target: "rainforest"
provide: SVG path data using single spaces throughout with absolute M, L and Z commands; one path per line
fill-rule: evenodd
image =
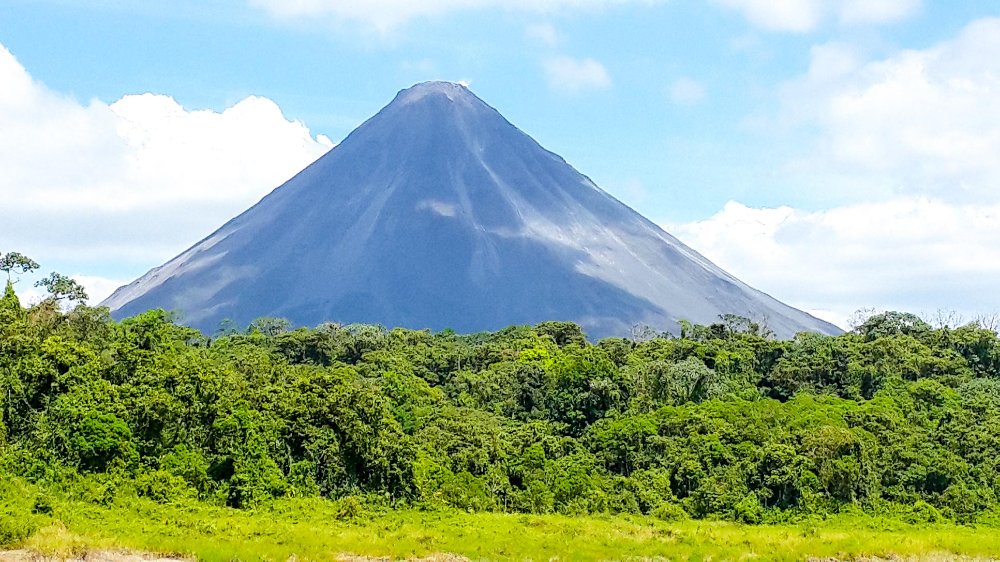
M 637 326 L 630 337 L 590 341 L 576 324 L 556 321 L 473 334 L 331 323 L 296 329 L 283 319 L 261 318 L 245 328 L 225 323 L 210 336 L 185 326 L 165 310 L 152 310 L 121 321 L 111 320 L 106 309 L 77 305 L 65 287 L 26 308 L 9 285 L 0 305 L 0 543 L 10 548 L 68 533 L 87 544 L 118 544 L 212 559 L 211 552 L 185 542 L 191 535 L 259 547 L 247 555 L 280 558 L 308 551 L 306 538 L 297 548 L 291 530 L 266 546 L 227 535 L 256 525 L 274 532 L 294 516 L 315 524 L 386 525 L 382 542 L 367 537 L 332 549 L 398 557 L 448 551 L 475 558 L 502 559 L 559 555 L 558 542 L 524 552 L 501 540 L 494 550 L 469 551 L 446 538 L 465 526 L 487 546 L 491 527 L 530 541 L 546 525 L 576 539 L 575 557 L 614 558 L 583 548 L 602 525 L 661 529 L 626 546 L 601 541 L 615 553 L 671 556 L 670 532 L 716 535 L 740 530 L 751 542 L 778 529 L 827 529 L 823 522 L 879 532 L 935 529 L 962 544 L 936 543 L 925 548 L 971 554 L 998 547 L 974 529 L 1000 525 L 1000 343 L 989 321 L 934 326 L 911 313 L 887 312 L 872 315 L 842 336 L 801 333 L 789 341 L 772 338 L 765 322 L 729 315 L 710 325 L 683 324 L 676 336 Z M 835 546 L 832 555 L 906 551 L 887 534 L 878 542 Z M 433 538 L 417 543 L 407 528 Z M 223 560 L 241 551 L 231 544 Z

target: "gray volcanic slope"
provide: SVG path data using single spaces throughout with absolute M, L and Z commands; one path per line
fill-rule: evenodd
M 674 331 L 680 318 L 707 324 L 726 312 L 765 320 L 780 337 L 803 331 L 838 333 L 838 329 L 742 283 L 601 189 L 558 156 L 546 150 L 461 85 L 430 81 L 400 92 L 392 102 L 324 156 L 192 248 L 116 292 L 103 303 L 119 318 L 157 307 L 179 311 L 184 322 L 211 333 L 224 318 L 245 325 L 260 316 L 286 317 L 299 326 L 331 321 L 473 332 L 549 320 L 570 320 L 581 324 L 590 336 L 626 335 L 634 323 Z

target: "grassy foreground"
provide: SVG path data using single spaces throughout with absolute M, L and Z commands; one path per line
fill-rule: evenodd
M 806 560 L 813 557 L 846 560 L 875 556 L 922 560 L 987 559 L 1000 553 L 1000 534 L 993 528 L 976 528 L 947 524 L 914 526 L 858 516 L 843 516 L 807 524 L 779 526 L 748 526 L 723 522 L 688 521 L 666 522 L 643 516 L 590 516 L 473 514 L 455 510 L 433 511 L 364 511 L 357 502 L 304 499 L 275 501 L 255 510 L 235 510 L 198 503 L 165 505 L 142 499 L 121 499 L 108 506 L 63 499 L 45 503 L 28 493 L 3 498 L 0 525 L 8 548 L 25 548 L 56 557 L 79 556 L 93 550 L 124 549 L 156 552 L 206 560 L 328 560 L 345 555 L 414 559 L 447 552 L 477 560 L 609 560 L 657 558 L 671 560 Z

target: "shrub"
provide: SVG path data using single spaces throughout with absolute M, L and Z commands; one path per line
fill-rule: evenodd
M 934 506 L 922 500 L 916 501 L 907 514 L 903 517 L 907 522 L 916 524 L 923 523 L 935 523 L 943 521 L 945 519 L 941 512 Z
M 290 464 L 288 478 L 288 496 L 301 497 L 318 496 L 320 493 L 320 488 L 316 481 L 316 463 L 309 461 L 301 461 Z
M 950 485 L 939 498 L 939 503 L 943 511 L 960 523 L 973 523 L 979 513 L 985 511 L 992 502 L 990 497 L 980 489 L 960 483 Z
M 53 506 L 51 498 L 44 494 L 39 494 L 36 498 L 33 505 L 32 512 L 36 514 L 48 515 L 53 512 Z
M 130 466 L 138 460 L 138 455 L 131 431 L 124 421 L 112 414 L 88 411 L 74 420 L 66 445 L 71 458 L 75 460 L 81 470 L 87 472 L 104 472 L 116 461 Z
M 16 546 L 31 536 L 38 528 L 35 518 L 8 514 L 6 513 L 0 513 L 0 547 L 11 547 Z
M 189 448 L 183 445 L 178 445 L 160 459 L 160 469 L 183 479 L 193 488 L 201 493 L 207 492 L 211 484 L 211 480 L 208 474 L 209 464 L 201 452 Z
M 353 519 L 361 516 L 365 512 L 363 502 L 356 496 L 347 496 L 338 501 L 337 504 L 336 517 L 341 520 L 348 519 Z
M 658 519 L 669 522 L 685 520 L 689 518 L 688 514 L 680 505 L 670 502 L 663 502 L 649 513 Z
M 485 511 L 495 508 L 495 503 L 488 493 L 482 480 L 467 472 L 462 472 L 448 478 L 441 487 L 440 492 L 442 500 L 453 507 L 470 511 Z
M 238 508 L 255 507 L 265 500 L 284 495 L 286 491 L 286 484 L 279 469 L 273 459 L 265 455 L 255 455 L 236 460 L 234 464 L 234 473 L 229 483 L 229 494 L 227 500 L 229 506 Z
M 136 492 L 141 496 L 146 497 L 158 503 L 169 503 L 196 499 L 197 493 L 185 479 L 163 470 L 157 470 L 139 475 L 135 482 Z
M 737 521 L 749 524 L 759 524 L 763 517 L 763 508 L 757 495 L 753 493 L 749 493 L 741 501 L 734 506 L 733 515 Z
M 50 513 L 52 509 L 51 503 L 46 496 L 36 495 L 30 489 L 21 479 L 0 475 L 0 548 L 12 547 L 17 545 L 32 535 L 39 527 L 41 522 L 45 520 L 45 516 L 37 513 L 42 512 Z

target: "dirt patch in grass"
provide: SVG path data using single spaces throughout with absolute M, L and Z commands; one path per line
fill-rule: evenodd
M 939 554 L 931 554 L 916 556 L 895 556 L 891 555 L 887 558 L 882 558 L 875 556 L 866 556 L 859 558 L 848 558 L 846 561 L 839 558 L 810 558 L 808 562 L 998 562 L 996 558 L 979 558 L 968 556 L 956 556 L 953 554 L 941 553 Z
M 158 555 L 153 553 L 105 550 L 96 550 L 68 557 L 46 555 L 29 549 L 17 549 L 19 550 L 0 551 L 0 562 L 192 562 L 194 559 L 188 559 Z M 459 555 L 446 553 L 437 553 L 424 557 L 406 559 L 406 562 L 470 562 L 470 559 Z M 348 554 L 340 554 L 335 559 L 339 562 L 393 562 L 394 558 L 386 557 L 373 557 Z M 288 562 L 293 562 L 297 559 L 293 556 Z
M 88 552 L 82 555 L 67 558 L 63 557 L 46 555 L 30 550 L 23 549 L 0 552 L 0 562 L 137 562 L 192 562 L 187 559 L 160 556 L 155 554 L 118 551 L 98 551 Z
M 468 558 L 454 554 L 450 554 L 439 552 L 420 558 L 407 558 L 406 562 L 469 562 Z M 352 554 L 342 554 L 336 557 L 338 562 L 392 562 L 393 558 L 382 558 L 370 556 L 356 556 Z

